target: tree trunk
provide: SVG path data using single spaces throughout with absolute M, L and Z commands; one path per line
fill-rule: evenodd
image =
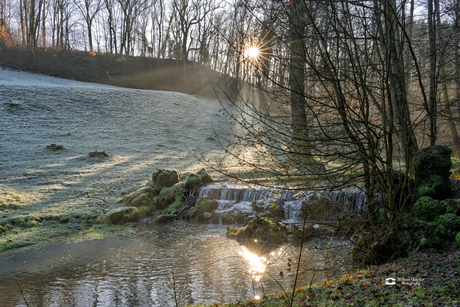
M 305 140 L 308 139 L 308 132 L 307 115 L 304 98 L 305 84 L 305 60 L 304 49 L 302 41 L 304 30 L 306 25 L 304 20 L 302 4 L 300 0 L 291 1 L 291 6 L 290 17 L 291 21 L 290 38 L 291 43 L 290 50 L 290 72 L 289 76 L 290 104 L 292 125 L 293 143 L 293 151 L 297 154 L 298 162 L 304 163 L 308 161 L 311 153 L 310 148 Z
M 428 115 L 430 127 L 429 133 L 430 141 L 430 146 L 435 146 L 436 141 L 437 127 L 436 121 L 437 117 L 436 111 L 437 113 L 436 96 L 437 92 L 436 75 L 436 52 L 435 29 L 434 18 L 435 14 L 433 12 L 433 0 L 427 0 L 428 10 L 428 26 L 429 48 L 429 59 L 430 65 L 429 78 L 430 82 L 429 105 L 429 110 Z

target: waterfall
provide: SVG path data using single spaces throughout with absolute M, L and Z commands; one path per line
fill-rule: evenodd
M 329 191 L 327 190 L 318 191 L 294 189 L 288 189 L 280 187 L 271 188 L 257 185 L 231 184 L 220 183 L 214 183 L 203 186 L 197 191 L 198 197 L 207 195 L 217 201 L 219 205 L 215 212 L 217 214 L 220 223 L 242 223 L 256 216 L 259 212 L 272 209 L 272 203 L 279 205 L 284 213 L 284 221 L 287 223 L 293 223 L 300 222 L 302 217 L 302 208 L 312 203 L 312 201 L 327 200 L 332 203 L 341 204 L 341 210 L 363 213 L 365 209 L 366 194 L 361 190 L 356 188 L 349 188 Z

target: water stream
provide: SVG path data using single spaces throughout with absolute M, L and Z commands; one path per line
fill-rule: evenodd
M 207 195 L 219 202 L 219 208 L 215 211 L 221 224 L 224 216 L 229 215 L 233 217 L 229 221 L 237 224 L 252 218 L 258 214 L 256 207 L 267 209 L 273 204 L 280 206 L 284 212 L 284 223 L 299 223 L 302 219 L 302 207 L 307 204 L 320 199 L 327 199 L 329 202 L 341 205 L 341 210 L 354 211 L 360 213 L 364 212 L 365 208 L 366 196 L 362 190 L 354 188 L 350 188 L 330 191 L 324 190 L 300 190 L 297 188 L 290 189 L 281 187 L 276 188 L 272 188 L 256 185 L 230 184 L 223 183 L 213 183 L 200 188 L 197 192 L 198 197 Z

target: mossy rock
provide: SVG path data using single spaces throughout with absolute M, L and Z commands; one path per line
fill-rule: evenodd
M 415 216 L 423 220 L 429 221 L 433 221 L 437 217 L 445 213 L 446 209 L 443 205 L 436 203 L 430 196 L 425 196 L 418 199 L 413 208 L 413 212 Z
M 11 225 L 13 227 L 27 228 L 31 228 L 39 225 L 39 223 L 41 220 L 40 218 L 34 215 L 20 215 L 16 216 L 0 220 L 0 225 L 3 226 Z
M 140 217 L 143 218 L 151 215 L 151 208 L 147 206 L 143 206 L 139 208 Z
M 191 190 L 200 185 L 201 183 L 202 185 L 202 180 L 198 174 L 192 173 L 188 175 L 185 181 L 185 188 Z
M 158 191 L 166 187 L 171 187 L 177 183 L 179 182 L 179 172 L 176 170 L 170 170 L 158 169 L 157 171 L 152 174 L 152 178 L 153 186 Z
M 185 208 L 185 206 L 181 199 L 177 199 L 174 203 L 170 204 L 163 212 L 163 214 L 169 215 L 171 216 L 180 217 L 180 216 L 182 212 Z
M 200 170 L 197 173 L 201 179 L 202 183 L 206 184 L 208 183 L 212 183 L 214 181 L 211 176 L 207 173 L 207 172 L 204 168 Z
M 449 199 L 445 201 L 442 202 L 446 205 L 446 213 L 450 213 L 460 216 L 460 199 Z
M 159 224 L 164 223 L 171 222 L 175 220 L 175 217 L 167 214 L 164 214 L 160 215 L 155 218 L 155 222 Z
M 460 249 L 460 231 L 456 236 L 455 240 L 456 240 L 457 245 Z
M 131 207 L 135 207 L 139 208 L 145 206 L 149 207 L 153 207 L 154 205 L 151 193 L 152 189 L 148 187 L 144 187 L 144 188 L 139 189 L 125 196 L 117 202 L 121 203 L 126 206 Z
M 122 207 L 124 208 L 119 208 L 115 209 L 108 213 L 106 218 L 107 218 L 108 223 L 120 225 L 129 222 L 135 222 L 139 221 L 140 217 L 140 213 L 138 208 L 134 207 Z
M 186 191 L 184 187 L 184 183 L 183 182 L 179 182 L 170 187 L 166 187 L 162 188 L 158 196 L 153 198 L 153 201 L 154 205 L 160 209 L 162 209 L 166 208 L 173 203 L 177 203 L 175 202 L 181 203 L 183 199 L 183 193 Z
M 434 222 L 428 222 L 420 220 L 419 223 L 420 229 L 420 233 L 431 242 L 432 246 L 437 248 L 439 249 L 443 249 L 446 247 L 448 236 L 447 237 L 447 232 L 438 225 L 438 223 Z
M 198 222 L 203 222 L 212 218 L 212 214 L 210 215 L 204 213 L 209 213 L 217 209 L 219 205 L 217 201 L 209 197 L 210 196 L 205 195 L 197 199 L 195 206 L 191 207 L 188 214 L 190 220 Z
M 281 225 L 280 223 L 266 217 L 258 216 L 252 220 L 245 226 L 236 230 L 231 229 L 227 233 L 228 236 L 235 236 L 239 238 L 248 239 L 256 239 L 262 242 L 277 244 L 281 244 L 287 240 L 287 233 L 286 228 Z
M 450 214 L 445 214 L 437 217 L 434 222 L 438 224 L 438 225 L 442 225 L 447 229 L 449 230 L 460 231 L 460 217 L 456 216 L 455 214 L 449 213 Z
M 450 169 L 452 166 L 451 156 L 452 150 L 446 146 L 433 146 L 421 150 L 413 162 L 414 177 L 416 186 L 420 196 L 429 196 L 438 199 L 445 199 L 450 197 L 452 193 L 452 187 L 449 178 L 450 174 Z

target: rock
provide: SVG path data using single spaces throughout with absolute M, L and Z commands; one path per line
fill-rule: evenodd
M 113 224 L 120 225 L 129 222 L 136 222 L 140 220 L 140 213 L 138 208 L 134 207 L 124 207 L 122 208 L 118 208 L 113 210 L 107 214 L 106 218 L 108 222 L 108 223 Z
M 144 218 L 151 215 L 151 208 L 147 206 L 141 206 L 143 207 L 139 207 L 139 211 L 141 218 Z
M 144 187 L 125 196 L 117 202 L 121 203 L 126 206 L 131 207 L 135 207 L 139 208 L 145 206 L 152 208 L 154 207 L 154 204 L 152 198 L 151 191 L 152 189 L 148 187 Z
M 175 217 L 170 215 L 164 214 L 162 215 L 161 215 L 155 218 L 155 222 L 158 223 L 165 223 L 169 222 L 174 221 Z
M 218 208 L 218 202 L 212 199 L 208 196 L 206 195 L 198 199 L 195 206 L 190 208 L 189 213 L 189 219 L 198 222 L 202 222 L 209 218 L 207 214 L 205 217 L 204 213 L 208 212 L 208 213 Z
M 441 229 L 442 226 L 435 222 L 428 222 L 420 220 L 419 223 L 419 232 L 423 237 L 428 239 L 433 247 L 439 248 L 440 249 L 444 249 L 447 243 L 447 233 L 442 227 Z
M 429 147 L 421 150 L 413 162 L 415 184 L 420 196 L 429 196 L 436 199 L 445 199 L 450 197 L 452 193 L 452 187 L 449 178 L 451 174 L 450 169 L 452 167 L 451 156 L 452 151 L 448 146 L 437 146 Z
M 168 170 L 160 169 L 158 170 L 152 174 L 153 187 L 157 190 L 161 190 L 163 188 L 167 187 L 171 187 L 175 184 L 179 182 L 179 172 L 176 170 Z
M 185 181 L 190 173 L 188 172 L 184 172 L 186 173 L 181 173 L 180 176 L 180 181 Z
M 437 217 L 445 213 L 446 209 L 443 205 L 439 204 L 432 199 L 432 198 L 428 196 L 425 196 L 418 199 L 413 208 L 413 212 L 415 216 L 423 220 L 430 221 L 432 221 Z
M 166 187 L 162 188 L 158 196 L 157 196 L 153 198 L 154 204 L 157 208 L 163 209 L 169 206 L 174 203 L 181 203 L 183 199 L 183 194 L 185 191 L 184 184 L 183 182 L 179 182 L 170 187 Z
M 200 176 L 202 183 L 206 184 L 208 183 L 212 183 L 214 181 L 211 176 L 207 173 L 205 169 L 204 168 L 200 170 L 196 173 Z
M 285 218 L 284 205 L 285 201 L 280 199 L 275 199 L 269 198 L 269 203 L 266 208 L 265 211 L 272 217 L 273 217 L 277 219 L 283 219 Z
M 454 214 L 450 213 L 451 214 L 447 214 L 441 215 L 435 218 L 434 222 L 438 224 L 439 225 L 443 225 L 446 229 L 456 231 L 460 231 L 460 217 L 458 217 Z
M 442 202 L 446 205 L 446 213 L 450 213 L 460 216 L 460 199 L 449 199 L 445 201 Z
M 185 188 L 191 190 L 198 186 L 198 185 L 202 184 L 202 180 L 200 176 L 198 174 L 192 173 L 188 175 L 185 182 Z
M 269 243 L 278 244 L 282 243 L 286 241 L 288 237 L 285 228 L 281 227 L 280 223 L 266 217 L 258 216 L 252 220 L 245 226 L 236 230 L 231 228 L 227 233 L 228 236 L 234 236 L 245 239 L 256 239 L 260 241 Z

